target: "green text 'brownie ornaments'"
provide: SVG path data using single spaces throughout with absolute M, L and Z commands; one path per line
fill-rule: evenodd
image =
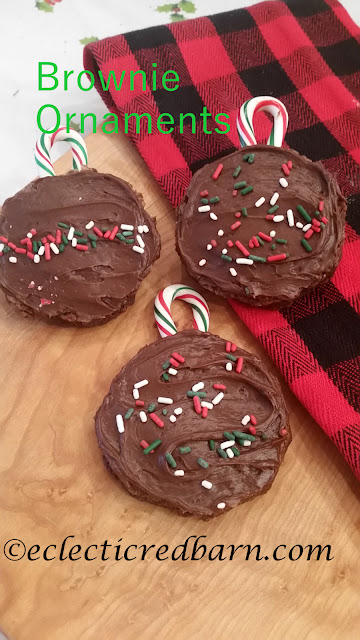
M 288 121 L 287 111 L 280 101 L 270 97 L 259 97 L 247 101 L 241 108 L 237 123 L 241 150 L 205 166 L 194 175 L 178 211 L 176 235 L 177 250 L 188 271 L 202 286 L 223 297 L 230 297 L 253 305 L 277 308 L 290 305 L 293 301 L 330 277 L 339 263 L 344 236 L 346 204 L 334 176 L 330 175 L 320 163 L 315 163 L 293 150 L 282 147 Z M 275 120 L 267 145 L 258 145 L 254 136 L 253 117 L 260 110 L 269 111 Z
M 42 134 L 36 146 L 35 159 L 39 168 L 40 178 L 32 182 L 12 197 L 5 201 L 0 219 L 0 286 L 9 302 L 24 314 L 67 325 L 91 326 L 107 322 L 133 304 L 137 290 L 160 253 L 160 239 L 153 219 L 146 213 L 140 196 L 136 194 L 128 183 L 115 176 L 87 168 L 87 154 L 84 141 L 76 132 L 63 127 L 51 134 Z M 61 140 L 70 143 L 73 159 L 73 170 L 64 175 L 56 176 L 50 158 L 50 150 L 56 142 Z
M 158 294 L 155 303 L 155 319 L 162 339 L 141 349 L 113 380 L 109 391 L 96 415 L 96 434 L 106 464 L 117 477 L 122 487 L 134 497 L 171 509 L 183 515 L 192 515 L 205 519 L 218 515 L 267 491 L 271 486 L 291 439 L 286 408 L 279 385 L 260 360 L 231 342 L 209 333 L 209 311 L 205 299 L 189 286 L 179 284 L 167 287 Z M 170 310 L 171 302 L 177 298 L 192 305 L 195 329 L 177 332 Z

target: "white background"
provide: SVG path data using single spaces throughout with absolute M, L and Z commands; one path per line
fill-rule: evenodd
M 1 0 L 0 17 L 0 118 L 3 123 L 2 132 L 0 203 L 7 197 L 12 195 L 37 175 L 32 153 L 39 133 L 36 122 L 36 115 L 39 107 L 48 102 L 56 104 L 62 113 L 94 112 L 100 118 L 107 111 L 95 89 L 85 93 L 79 90 L 75 81 L 70 82 L 70 89 L 66 92 L 59 88 L 52 92 L 39 92 L 37 88 L 38 60 L 56 62 L 60 71 L 73 69 L 78 73 L 82 70 L 83 38 L 95 36 L 100 39 L 107 36 L 169 22 L 169 14 L 156 11 L 158 6 L 164 4 L 167 0 L 63 0 L 54 5 L 52 13 L 37 9 L 35 0 Z M 196 8 L 196 13 L 187 14 L 188 18 L 201 16 L 255 4 L 257 0 L 193 0 Z M 356 22 L 360 23 L 360 0 L 341 0 L 343 4 Z M 67 148 L 62 142 L 54 151 L 54 159 Z M 44 119 L 45 126 L 53 127 L 53 121 Z M 77 116 L 73 120 L 78 123 L 81 117 Z

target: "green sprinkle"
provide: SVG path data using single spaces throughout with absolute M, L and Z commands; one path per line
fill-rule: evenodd
M 221 259 L 226 260 L 224 261 L 231 262 L 232 260 L 233 259 L 229 256 L 225 254 L 221 254 Z
M 108 229 L 109 228 L 103 227 L 101 229 L 102 232 L 106 232 Z
M 167 373 L 163 373 L 162 376 L 165 381 L 169 381 L 170 379 L 168 374 Z
M 161 444 L 162 441 L 159 439 L 154 441 L 151 444 L 143 450 L 143 453 L 146 455 L 152 451 Z
M 245 195 L 253 191 L 253 187 L 251 186 L 247 186 L 246 188 L 241 190 L 241 194 L 244 195 Z
M 201 201 L 202 204 L 208 204 L 208 202 L 209 202 L 207 198 L 202 198 Z
M 85 234 L 84 233 L 80 231 L 74 231 L 74 236 L 81 237 Z
M 133 232 L 131 231 L 123 231 L 122 234 L 125 238 L 126 237 L 133 235 Z
M 247 181 L 240 181 L 242 182 L 238 182 L 234 184 L 234 189 L 241 189 L 245 187 L 247 183 L 245 182 Z
M 135 241 L 136 240 L 132 238 L 128 238 L 127 240 L 126 238 L 126 244 L 133 244 Z
M 93 249 L 94 247 L 96 250 L 97 244 L 97 242 L 93 241 L 91 241 L 91 245 Z
M 239 431 L 235 431 L 233 432 L 236 437 L 239 438 L 243 440 L 247 440 L 254 441 L 256 440 L 255 436 L 254 436 L 250 434 Z
M 225 451 L 219 447 L 217 448 L 217 452 L 221 457 L 226 459 L 228 457 Z
M 59 222 L 58 225 L 59 228 L 69 229 L 69 225 L 68 225 L 65 223 Z
M 38 240 L 38 243 L 39 247 L 43 245 L 41 244 L 43 244 L 41 240 Z
M 37 253 L 38 249 L 37 241 L 32 241 L 32 249 L 33 253 Z
M 260 245 L 264 246 L 264 241 L 258 236 L 256 236 L 257 239 Z
M 62 253 L 64 251 L 65 247 L 65 246 L 62 242 L 59 246 L 59 252 Z
M 250 291 L 248 287 L 246 285 L 245 289 L 245 293 L 247 296 L 250 295 Z
M 167 414 L 167 410 L 165 407 L 162 411 L 162 413 L 165 417 Z
M 207 394 L 206 392 L 200 391 L 197 392 L 189 391 L 187 393 L 188 398 L 189 397 L 193 397 L 198 396 L 200 398 L 205 398 Z
M 69 242 L 66 236 L 67 235 L 62 234 L 62 241 L 64 245 L 67 245 Z
M 124 241 L 125 241 L 125 238 L 122 233 L 117 233 L 116 236 L 119 240 Z
M 243 208 L 241 208 L 241 212 L 244 217 L 248 217 L 247 208 L 245 207 Z
M 10 251 L 10 248 L 7 246 L 6 245 L 3 249 L 3 253 L 6 253 Z
M 215 196 L 215 197 L 210 198 L 209 202 L 212 204 L 219 202 L 220 200 L 219 196 Z
M 124 417 L 127 420 L 131 417 L 134 411 L 134 408 L 129 408 Z
M 249 161 L 248 160 L 251 154 L 249 152 L 247 155 L 246 153 L 243 157 L 243 160 L 245 161 Z
M 287 244 L 287 240 L 285 239 L 277 238 L 276 241 L 277 243 L 285 245 Z
M 85 238 L 81 238 L 77 240 L 77 244 L 87 244 L 88 240 Z
M 312 252 L 312 248 L 305 238 L 302 238 L 301 241 L 302 245 L 303 245 L 307 252 Z
M 266 259 L 262 257 L 254 255 L 249 255 L 248 258 L 251 259 L 256 262 L 262 262 L 262 263 L 266 262 Z
M 179 447 L 179 451 L 181 454 L 190 453 L 191 451 L 191 447 L 189 446 L 181 446 L 183 447 Z
M 172 455 L 170 453 L 166 453 L 166 455 L 165 456 L 168 463 L 172 468 L 176 468 L 176 462 Z
M 215 447 L 215 443 L 214 440 L 209 440 L 209 447 L 211 451 L 214 451 Z
M 95 241 L 97 241 L 98 237 L 96 235 L 89 233 L 88 236 L 89 239 Z
M 231 354 L 227 354 L 227 359 L 232 360 L 230 361 L 236 362 L 237 360 L 238 359 Z
M 252 164 L 254 162 L 255 158 L 255 154 L 250 154 L 247 161 L 248 161 L 248 163 Z
M 325 224 L 322 222 L 320 222 L 320 226 L 323 230 L 325 228 Z
M 237 438 L 235 438 L 237 442 L 240 446 L 244 446 L 244 440 L 236 437 Z
M 274 244 L 272 244 L 271 247 L 272 250 L 275 250 L 276 249 L 276 245 Z
M 203 458 L 199 457 L 197 460 L 198 464 L 203 468 L 207 468 L 209 467 L 209 463 L 204 460 Z
M 261 436 L 262 441 L 263 440 L 267 440 L 268 438 L 267 434 L 265 433 L 264 432 Z
M 275 205 L 273 206 L 268 210 L 268 214 L 272 214 L 276 212 L 279 208 L 279 205 Z
M 150 413 L 154 411 L 156 407 L 156 404 L 155 403 L 151 403 L 148 408 L 147 411 Z
M 169 368 L 170 367 L 170 363 L 168 359 L 162 366 L 162 369 L 165 370 Z
M 237 178 L 241 171 L 241 166 L 239 166 L 241 165 L 237 166 L 233 173 L 233 177 L 236 178 Z
M 232 448 L 231 446 L 231 449 L 236 457 L 238 457 L 240 454 L 239 450 L 235 447 L 237 446 L 233 446 Z
M 302 205 L 298 205 L 297 208 L 297 210 L 308 223 L 312 221 L 311 217 L 310 216 L 307 212 Z
M 227 437 L 227 440 L 234 440 L 234 435 L 233 433 L 228 431 L 224 431 L 223 434 L 226 439 Z
M 315 216 L 317 216 L 317 217 L 321 215 L 319 211 L 315 211 Z

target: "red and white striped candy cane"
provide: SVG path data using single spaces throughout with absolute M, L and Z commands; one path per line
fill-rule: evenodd
M 193 313 L 193 327 L 203 332 L 209 330 L 209 308 L 204 298 L 191 287 L 181 284 L 175 284 L 167 287 L 160 291 L 155 300 L 154 307 L 154 313 L 157 326 L 161 337 L 165 337 L 176 334 L 177 330 L 173 319 L 170 312 L 171 303 L 176 299 L 182 300 L 191 305 Z
M 51 149 L 56 142 L 63 141 L 70 143 L 73 160 L 73 168 L 76 170 L 81 170 L 82 166 L 87 165 L 88 161 L 86 146 L 84 140 L 75 130 L 71 129 L 67 131 L 66 127 L 61 127 L 53 133 L 42 133 L 36 144 L 35 151 L 35 161 L 38 166 L 39 177 L 55 176 L 55 171 L 50 158 L 50 153 Z
M 282 147 L 288 124 L 288 113 L 283 103 L 277 99 L 269 96 L 260 96 L 260 97 L 249 99 L 243 104 L 238 114 L 237 121 L 237 128 L 241 146 L 256 145 L 257 141 L 255 137 L 253 122 L 254 115 L 259 111 L 265 111 L 269 113 L 273 116 L 274 122 L 267 144 L 278 147 Z

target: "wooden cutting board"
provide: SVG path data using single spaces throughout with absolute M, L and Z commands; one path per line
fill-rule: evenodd
M 88 329 L 56 328 L 18 316 L 0 295 L 1 386 L 0 593 L 0 628 L 12 640 L 125 640 L 142 638 L 280 640 L 353 639 L 360 637 L 360 487 L 338 452 L 280 378 L 290 412 L 293 440 L 272 489 L 265 495 L 207 523 L 182 517 L 127 496 L 103 465 L 94 431 L 94 415 L 117 372 L 142 346 L 159 338 L 153 319 L 153 301 L 158 290 L 171 283 L 192 283 L 174 250 L 174 212 L 145 165 L 125 136 L 98 134 L 87 137 L 90 166 L 122 177 L 143 193 L 148 212 L 157 218 L 162 240 L 162 256 L 140 288 L 134 305 L 118 318 L 103 327 Z M 246 562 L 246 552 L 236 554 L 233 560 L 161 561 L 150 555 L 143 561 L 114 561 L 114 553 L 109 559 L 89 561 L 31 560 L 8 561 L 3 554 L 3 544 L 12 537 L 22 540 L 28 549 L 33 545 L 60 545 L 65 536 L 74 536 L 68 544 L 100 545 L 106 540 L 115 545 L 121 537 L 123 545 L 180 545 L 190 536 L 202 536 L 209 549 L 215 545 L 260 545 L 270 560 L 257 561 L 255 551 Z M 208 294 L 211 313 L 210 330 L 258 354 L 279 377 L 273 363 L 226 303 Z M 307 559 L 307 550 L 298 561 L 272 559 L 272 550 L 279 545 L 310 545 L 331 545 L 332 561 Z M 172 308 L 180 329 L 191 326 L 189 306 L 176 302 Z M 58 174 L 67 170 L 70 165 L 69 153 L 56 164 Z

